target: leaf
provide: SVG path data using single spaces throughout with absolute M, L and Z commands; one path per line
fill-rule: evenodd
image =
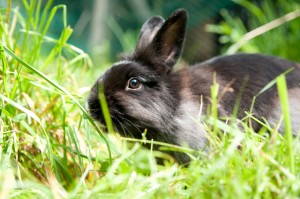
M 21 113 L 17 115 L 13 118 L 14 123 L 15 122 L 20 122 L 26 118 L 26 114 L 25 113 Z
M 16 108 L 20 110 L 27 115 L 35 120 L 39 123 L 40 123 L 40 120 L 36 114 L 29 110 L 25 108 L 21 105 L 14 101 L 6 97 L 1 94 L 0 95 L 0 100 L 1 98 L 4 102 L 5 101 L 10 104 Z

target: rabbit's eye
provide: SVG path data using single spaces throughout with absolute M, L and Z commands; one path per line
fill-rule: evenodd
M 141 88 L 142 84 L 140 80 L 136 78 L 133 78 L 129 79 L 128 83 L 127 88 L 131 89 L 135 89 L 133 90 Z

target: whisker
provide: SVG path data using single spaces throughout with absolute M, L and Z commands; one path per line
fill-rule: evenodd
M 121 127 L 122 128 L 124 133 L 127 138 L 128 136 L 126 134 L 126 130 L 130 135 L 132 137 L 134 137 L 132 133 L 130 131 L 126 126 L 122 124 L 123 123 L 118 120 L 119 123 Z
M 116 120 L 119 124 L 123 131 L 126 137 L 127 137 L 126 133 L 126 129 L 125 131 L 124 127 L 121 122 L 117 119 Z
M 139 128 L 132 122 L 128 119 L 124 117 L 122 117 L 123 121 L 124 119 L 125 121 L 126 122 L 131 126 L 138 130 L 139 133 L 144 133 L 139 129 L 141 128 Z

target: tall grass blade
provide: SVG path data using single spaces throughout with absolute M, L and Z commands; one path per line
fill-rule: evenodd
M 2 45 L 0 45 L 0 57 L 2 64 L 2 75 L 1 73 L 3 80 L 3 84 L 6 95 L 9 96 L 9 91 L 7 83 L 8 82 L 7 79 L 7 71 L 8 65 L 6 59 L 4 55 L 4 49 Z
M 6 97 L 1 94 L 0 95 L 0 99 L 3 101 L 5 101 L 10 104 L 14 106 L 15 107 L 28 115 L 28 117 L 32 118 L 38 122 L 39 124 L 40 122 L 40 120 L 36 114 L 35 114 L 31 111 L 25 108 L 21 105 L 19 103 L 15 102 L 12 100 Z
M 98 96 L 99 98 L 101 107 L 104 118 L 105 121 L 108 129 L 108 133 L 109 132 L 113 133 L 114 132 L 113 125 L 110 115 L 110 113 L 106 99 L 104 92 L 104 90 L 103 85 L 99 85 L 99 92 L 98 90 L 99 96 Z
M 291 124 L 289 108 L 288 93 L 288 92 L 285 75 L 279 75 L 281 76 L 277 77 L 277 85 L 278 93 L 280 101 L 281 107 L 282 112 L 284 121 L 285 133 L 285 137 L 287 140 L 288 145 L 289 165 L 290 169 L 292 173 L 295 173 L 295 164 L 293 148 L 293 138 Z
M 9 49 L 7 47 L 3 46 L 6 52 L 13 58 L 27 68 L 42 78 L 46 81 L 51 85 L 64 93 L 69 97 L 71 98 L 73 102 L 77 105 L 82 112 L 83 114 L 90 122 L 105 142 L 108 152 L 110 164 L 112 160 L 111 152 L 110 145 L 105 136 L 101 130 L 96 124 L 93 120 L 89 115 L 87 111 L 79 102 L 70 92 L 60 85 L 55 82 L 49 78 L 44 74 L 36 69 L 32 66 L 28 64 L 19 57 Z

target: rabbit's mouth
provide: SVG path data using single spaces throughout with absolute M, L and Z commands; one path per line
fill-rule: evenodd
M 113 104 L 113 106 L 109 106 L 110 118 L 111 116 L 112 123 L 114 130 L 120 134 L 121 135 L 127 137 L 131 137 L 139 139 L 142 138 L 142 133 L 145 131 L 146 127 L 143 128 L 144 125 L 139 124 L 140 122 L 141 121 L 137 121 L 129 116 L 124 114 L 124 110 L 122 111 L 120 107 L 116 107 L 115 108 L 116 104 Z M 103 113 L 101 107 L 100 100 L 99 100 L 97 92 L 93 92 L 93 88 L 92 91 L 88 99 L 88 107 L 90 114 L 94 120 L 98 122 L 103 125 L 105 132 L 107 129 L 106 124 Z

